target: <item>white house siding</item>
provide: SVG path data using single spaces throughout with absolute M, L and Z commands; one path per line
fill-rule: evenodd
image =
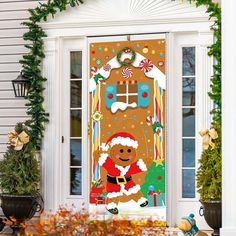
M 23 121 L 27 119 L 25 104 L 27 102 L 21 98 L 15 98 L 14 93 L 12 87 L 11 80 L 16 78 L 19 73 L 21 69 L 21 65 L 18 62 L 23 54 L 27 53 L 22 36 L 26 29 L 21 24 L 22 21 L 26 20 L 29 15 L 27 11 L 28 8 L 35 8 L 39 1 L 33 0 L 0 0 L 0 159 L 6 150 L 7 142 L 7 135 L 8 131 L 12 129 L 17 122 Z M 40 1 L 41 2 L 47 2 L 45 1 Z

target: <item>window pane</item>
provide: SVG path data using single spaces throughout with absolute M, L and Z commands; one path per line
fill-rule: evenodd
M 71 168 L 71 195 L 82 195 L 82 172 L 81 168 Z
M 82 147 L 81 143 L 81 140 L 79 139 L 74 139 L 74 140 L 72 139 L 70 143 L 70 147 L 71 159 L 71 166 L 81 166 L 81 152 L 82 154 L 81 145 Z
M 82 52 L 80 51 L 76 51 L 78 52 L 71 52 L 71 79 L 82 78 Z
M 117 94 L 122 94 L 126 93 L 126 85 L 117 85 Z
M 183 106 L 195 106 L 195 78 L 183 78 Z
M 183 137 L 195 137 L 195 109 L 184 108 L 183 111 Z
M 128 99 L 128 103 L 131 104 L 129 103 L 134 103 L 138 104 L 138 96 L 136 95 L 131 95 L 133 96 L 129 96 Z
M 195 47 L 184 47 L 182 53 L 183 51 L 183 76 L 191 76 L 195 75 Z
M 121 102 L 126 103 L 127 99 L 126 96 L 117 96 L 117 102 Z
M 71 137 L 81 137 L 81 110 L 74 110 L 72 111 L 71 112 Z
M 195 167 L 195 139 L 184 139 L 183 142 L 183 167 Z
M 182 175 L 182 197 L 185 198 L 195 198 L 195 170 L 191 170 L 187 169 L 188 170 L 183 170 Z
M 131 93 L 138 93 L 138 88 L 137 84 L 130 84 L 128 87 L 128 92 Z
M 81 94 L 82 88 L 82 81 L 72 81 L 71 84 L 71 108 L 80 108 L 81 106 L 81 96 L 82 92 Z

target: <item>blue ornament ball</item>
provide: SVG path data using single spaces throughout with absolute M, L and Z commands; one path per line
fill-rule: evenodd
M 148 186 L 148 191 L 154 191 L 154 187 L 155 186 L 152 185 Z

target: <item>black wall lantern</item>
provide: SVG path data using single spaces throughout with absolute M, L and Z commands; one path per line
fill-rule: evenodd
M 22 73 L 14 80 L 12 80 L 13 90 L 14 88 L 15 97 L 26 97 L 28 95 L 28 91 L 29 91 L 31 85 L 31 81 L 27 78 L 22 75 Z

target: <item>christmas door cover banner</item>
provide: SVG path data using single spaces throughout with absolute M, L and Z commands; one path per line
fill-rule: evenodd
M 90 78 L 89 82 L 90 96 L 90 112 L 91 116 L 90 123 L 91 127 L 90 150 L 91 165 L 90 172 L 90 204 L 100 207 L 102 203 L 110 214 L 121 214 L 123 208 L 142 214 L 153 212 L 161 220 L 165 220 L 166 214 L 165 161 L 166 148 L 165 137 L 166 133 L 165 124 L 165 96 L 166 92 L 165 59 L 165 38 L 149 40 L 90 43 Z

